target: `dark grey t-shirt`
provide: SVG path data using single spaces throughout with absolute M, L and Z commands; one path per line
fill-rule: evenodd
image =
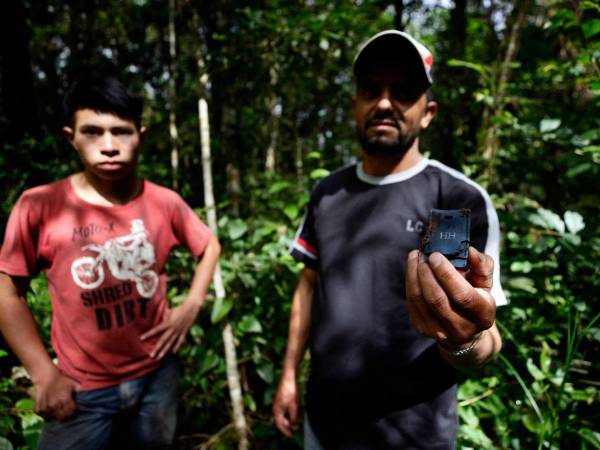
M 455 371 L 442 360 L 433 341 L 416 333 L 411 326 L 405 299 L 404 276 L 408 251 L 419 248 L 430 209 L 471 209 L 471 245 L 498 259 L 498 219 L 488 195 L 482 188 L 459 173 L 436 161 L 424 159 L 407 171 L 379 178 L 365 175 L 360 164 L 339 170 L 319 182 L 313 191 L 305 219 L 290 250 L 295 258 L 318 272 L 313 303 L 310 339 L 311 365 L 306 402 L 310 422 L 318 438 L 327 449 L 385 449 L 397 448 L 450 449 L 455 447 L 457 425 Z M 499 304 L 506 302 L 499 283 L 498 268 L 496 264 L 494 297 Z

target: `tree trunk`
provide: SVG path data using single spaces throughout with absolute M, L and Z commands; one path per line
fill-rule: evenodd
M 266 152 L 265 165 L 265 170 L 269 173 L 274 173 L 276 164 L 276 150 L 279 138 L 279 127 L 280 111 L 278 110 L 281 100 L 276 94 L 276 89 L 278 82 L 278 73 L 274 62 L 269 69 L 269 81 L 271 93 L 266 104 L 270 114 L 268 131 L 269 133 L 269 144 Z
M 172 184 L 173 189 L 178 190 L 179 186 L 179 156 L 178 143 L 179 139 L 176 118 L 176 105 L 177 101 L 176 90 L 176 40 L 175 19 L 176 7 L 175 0 L 169 0 L 169 15 L 168 32 L 170 64 L 169 90 L 169 103 L 170 107 L 169 114 L 169 131 L 171 139 L 171 162 Z
M 243 406 L 243 396 L 238 368 L 233 331 L 228 322 L 222 332 L 226 361 L 227 378 L 232 405 L 234 425 L 238 434 L 238 450 L 244 450 L 248 449 L 247 428 Z M 199 118 L 201 139 L 205 205 L 207 212 L 208 225 L 214 233 L 218 234 L 216 207 L 213 192 L 211 161 L 209 135 L 208 108 L 205 99 L 201 98 L 198 103 L 199 107 Z M 214 280 L 216 295 L 218 299 L 225 299 L 225 292 L 219 264 L 217 264 Z
M 202 160 L 204 192 L 204 200 L 207 213 L 208 224 L 214 234 L 218 236 L 218 224 L 213 189 L 211 159 L 208 107 L 205 97 L 208 78 L 202 53 L 201 44 L 198 43 L 196 56 L 198 69 L 200 97 L 198 103 L 199 122 Z M 233 422 L 238 435 L 238 450 L 248 450 L 248 429 L 244 413 L 243 400 L 243 393 L 240 381 L 234 335 L 231 325 L 227 322 L 222 332 L 226 363 L 227 378 L 233 413 Z M 219 264 L 217 264 L 214 277 L 215 294 L 218 299 L 224 299 L 226 294 Z M 200 24 L 195 10 L 193 19 L 196 30 L 200 30 Z
M 502 62 L 500 66 L 496 84 L 494 87 L 494 99 L 492 105 L 492 110 L 487 109 L 484 119 L 484 125 L 487 129 L 484 140 L 482 154 L 483 159 L 487 162 L 486 167 L 486 182 L 490 184 L 493 173 L 493 163 L 499 147 L 499 126 L 494 123 L 494 117 L 502 112 L 506 104 L 505 94 L 511 71 L 510 67 L 516 58 L 520 36 L 525 20 L 527 11 L 530 5 L 530 0 L 516 1 L 513 17 L 512 25 L 509 33 L 506 38 L 506 50 Z
M 9 0 L 3 4 L 3 10 L 0 20 L 1 37 L 3 42 L 0 51 L 0 114 L 5 117 L 7 123 L 0 123 L 0 129 L 6 141 L 13 144 L 17 143 L 28 134 L 38 136 L 40 132 L 31 66 L 25 10 L 21 0 Z
M 404 8 L 404 4 L 403 0 L 394 0 L 393 5 L 394 3 L 395 15 L 394 21 L 395 23 L 395 28 L 400 31 L 404 31 L 403 16 Z

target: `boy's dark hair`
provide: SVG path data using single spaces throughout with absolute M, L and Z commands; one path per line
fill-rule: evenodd
M 111 113 L 123 119 L 132 120 L 138 129 L 141 127 L 142 103 L 142 98 L 128 90 L 126 86 L 117 79 L 110 77 L 104 77 L 102 78 L 82 78 L 71 85 L 65 96 L 63 103 L 63 108 L 65 116 L 70 123 L 74 124 L 75 112 L 82 109 L 89 109 L 104 113 Z

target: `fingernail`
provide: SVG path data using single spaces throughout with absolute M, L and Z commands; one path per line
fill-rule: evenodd
M 408 258 L 410 260 L 411 260 L 415 259 L 419 257 L 419 250 L 413 250 L 409 253 Z
M 431 267 L 435 267 L 440 265 L 442 263 L 443 259 L 442 260 L 442 255 L 436 252 L 430 255 L 429 256 L 429 264 Z

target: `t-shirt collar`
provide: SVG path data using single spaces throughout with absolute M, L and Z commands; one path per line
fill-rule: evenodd
M 404 181 L 420 173 L 428 164 L 429 160 L 426 158 L 422 158 L 417 164 L 404 171 L 383 176 L 373 176 L 366 173 L 364 171 L 362 162 L 358 163 L 356 167 L 356 174 L 359 179 L 364 182 L 373 185 L 385 185 Z

